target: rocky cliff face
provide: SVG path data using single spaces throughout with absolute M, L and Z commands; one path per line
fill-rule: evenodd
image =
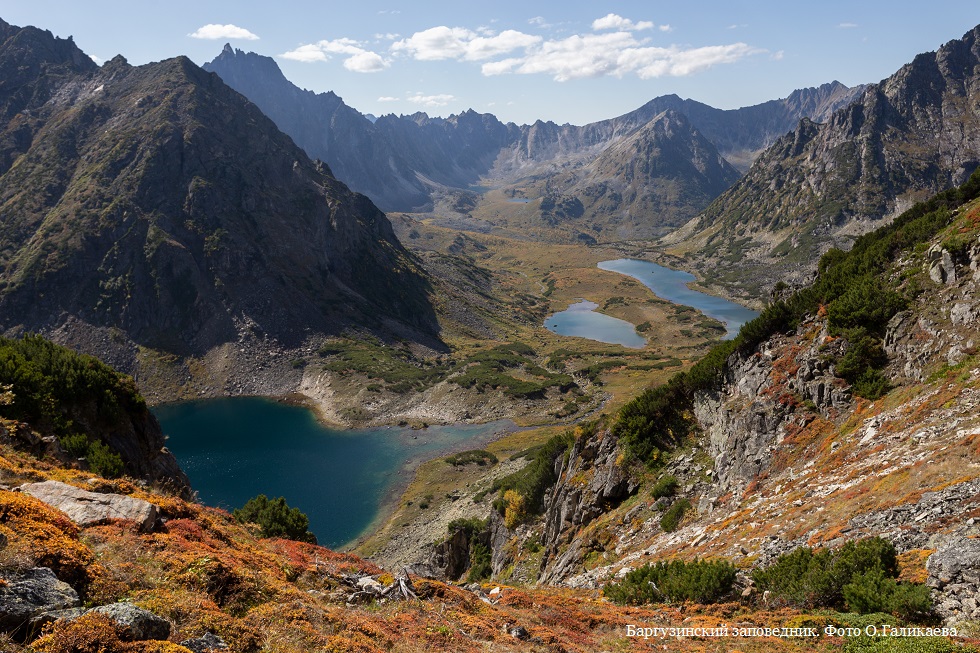
M 621 465 L 626 457 L 606 430 L 579 440 L 549 497 L 543 521 L 536 526 L 545 545 L 540 580 L 577 587 L 597 587 L 650 560 L 719 556 L 746 566 L 763 565 L 799 546 L 838 546 L 851 539 L 880 535 L 893 543 L 903 560 L 933 587 L 937 611 L 950 623 L 975 618 L 976 555 L 964 542 L 980 534 L 980 465 L 976 345 L 980 326 L 980 247 L 975 227 L 980 211 L 976 201 L 953 211 L 935 238 L 895 255 L 894 264 L 877 283 L 911 289 L 907 307 L 889 322 L 883 340 L 888 363 L 885 373 L 895 390 L 873 401 L 857 397 L 837 371 L 853 344 L 830 333 L 824 308 L 791 330 L 776 332 L 750 351 L 735 352 L 725 363 L 718 390 L 695 392 L 690 413 L 691 436 L 663 459 L 656 471 Z M 663 519 L 669 506 L 685 501 L 690 507 L 675 528 Z M 650 486 L 669 477 L 676 489 L 653 495 Z
M 804 119 L 794 131 L 778 139 L 756 162 L 743 179 L 712 203 L 699 218 L 670 242 L 688 239 L 683 247 L 698 251 L 705 269 L 728 258 L 755 258 L 767 265 L 779 265 L 772 278 L 812 265 L 821 251 L 832 245 L 847 247 L 854 235 L 870 230 L 883 219 L 897 214 L 916 200 L 965 181 L 980 162 L 980 46 L 980 26 L 932 53 L 921 54 L 889 78 L 866 88 L 857 101 L 836 111 L 822 126 Z
M 428 286 L 413 258 L 399 245 L 385 216 L 365 197 L 351 192 L 320 163 L 313 163 L 250 102 L 183 57 L 134 68 L 119 56 L 96 71 L 88 65 L 65 78 L 35 110 L 21 112 L 0 126 L 7 159 L 17 161 L 0 175 L 0 312 L 4 331 L 40 330 L 107 358 L 127 371 L 134 371 L 137 345 L 182 355 L 198 355 L 241 337 L 266 337 L 293 348 L 316 334 L 333 334 L 351 325 L 429 335 L 437 328 L 426 294 Z M 22 53 L 43 59 L 46 51 L 33 46 Z M 44 74 L 33 81 L 39 90 L 53 83 Z
M 544 526 L 542 541 L 545 548 L 541 564 L 540 582 L 555 583 L 578 571 L 598 534 L 588 531 L 588 526 L 599 517 L 617 506 L 634 492 L 638 486 L 636 481 L 621 463 L 622 455 L 616 438 L 607 430 L 595 436 L 578 438 L 568 455 L 555 462 L 558 481 L 546 497 Z

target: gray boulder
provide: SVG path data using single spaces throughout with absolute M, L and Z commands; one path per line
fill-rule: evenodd
M 158 640 L 165 640 L 170 636 L 171 626 L 169 621 L 153 613 L 129 603 L 117 603 L 98 607 L 88 611 L 106 615 L 120 626 L 120 638 L 127 641 Z
M 65 513 L 73 521 L 82 527 L 103 523 L 111 519 L 123 519 L 137 522 L 143 532 L 152 529 L 159 515 L 159 507 L 146 501 L 123 495 L 90 492 L 71 485 L 55 481 L 45 481 L 21 486 L 20 490 Z
M 228 650 L 228 646 L 220 637 L 207 631 L 203 636 L 182 641 L 180 645 L 185 647 L 196 653 L 206 653 L 210 651 L 217 651 Z
M 0 572 L 0 577 L 7 582 L 0 584 L 0 631 L 12 631 L 19 630 L 30 623 L 33 617 L 45 612 L 70 608 L 80 605 L 80 599 L 72 587 L 58 579 L 49 568 L 34 568 L 25 571 L 17 572 Z

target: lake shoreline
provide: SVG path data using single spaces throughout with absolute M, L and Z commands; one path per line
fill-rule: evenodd
M 292 395 L 287 402 L 280 398 L 237 398 L 181 402 L 153 409 L 168 437 L 168 445 L 189 477 L 203 504 L 227 508 L 239 507 L 255 495 L 284 496 L 289 504 L 302 510 L 310 519 L 310 529 L 325 546 L 341 550 L 349 549 L 384 522 L 422 463 L 457 452 L 481 447 L 520 428 L 510 420 L 477 425 L 463 424 L 416 430 L 406 427 L 379 427 L 355 430 L 326 428 L 300 398 Z

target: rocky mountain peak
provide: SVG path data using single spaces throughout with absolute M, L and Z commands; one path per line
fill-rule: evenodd
M 832 246 L 847 248 L 853 238 L 908 207 L 915 199 L 964 182 L 980 163 L 980 109 L 974 99 L 980 80 L 980 51 L 977 27 L 959 39 L 948 42 L 935 52 L 920 54 L 890 77 L 864 89 L 855 101 L 839 108 L 821 125 L 803 121 L 792 133 L 777 141 L 735 186 L 718 198 L 684 233 L 691 234 L 716 229 L 709 247 L 713 254 L 696 264 L 716 268 L 718 255 L 735 260 L 759 260 L 773 283 L 784 276 L 783 261 L 792 274 L 808 274 L 821 252 Z M 743 267 L 743 274 L 758 276 L 759 269 Z M 795 233 L 773 234 L 792 225 Z
M 294 347 L 315 334 L 333 334 L 352 324 L 372 329 L 417 329 L 415 337 L 429 338 L 436 326 L 417 267 L 395 238 L 387 219 L 367 198 L 352 193 L 323 166 L 317 166 L 253 104 L 183 56 L 133 68 L 120 59 L 68 76 L 25 131 L 18 119 L 0 125 L 1 143 L 17 143 L 21 151 L 0 151 L 7 160 L 19 155 L 18 166 L 0 168 L 0 226 L 3 330 L 47 332 L 83 350 L 102 355 L 128 372 L 137 369 L 137 345 L 184 355 L 201 355 L 226 343 L 258 335 Z M 27 98 L 51 80 L 40 75 L 26 80 Z M 0 50 L 0 79 L 8 79 L 9 64 Z M 11 94 L 0 89 L 0 103 L 9 103 Z M 113 330 L 118 337 L 103 340 L 105 330 Z

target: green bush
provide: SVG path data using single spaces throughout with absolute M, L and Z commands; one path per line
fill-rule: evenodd
M 661 477 L 660 477 L 651 490 L 651 494 L 654 498 L 658 499 L 671 496 L 675 494 L 679 484 L 677 479 L 672 475 L 666 475 Z
M 492 575 L 491 552 L 486 546 L 479 542 L 474 542 L 470 548 L 470 568 L 467 577 L 467 582 L 476 582 L 488 578 Z
M 528 514 L 538 514 L 544 509 L 543 500 L 546 490 L 557 481 L 555 469 L 557 459 L 567 453 L 574 442 L 574 437 L 569 431 L 552 437 L 543 446 L 534 449 L 530 463 L 517 472 L 496 480 L 491 487 L 491 492 L 500 491 L 501 495 L 510 489 L 523 497 Z M 501 499 L 494 503 L 495 508 L 503 515 L 505 505 Z
M 877 612 L 889 613 L 904 621 L 920 622 L 929 618 L 932 611 L 932 603 L 929 588 L 920 584 L 901 583 L 886 575 L 883 570 L 876 568 L 863 573 L 854 575 L 849 583 L 841 589 L 849 611 L 865 614 Z
M 676 530 L 684 516 L 691 507 L 690 501 L 685 498 L 680 498 L 673 503 L 661 517 L 660 522 L 660 526 L 664 532 L 672 532 Z
M 448 525 L 448 531 L 450 535 L 454 534 L 461 530 L 465 531 L 470 536 L 481 532 L 486 529 L 487 524 L 487 520 L 476 518 L 459 518 L 451 521 Z
M 94 357 L 79 354 L 36 335 L 28 335 L 19 340 L 0 337 L 0 386 L 12 387 L 12 400 L 0 407 L 0 415 L 30 423 L 35 429 L 52 433 L 60 437 L 84 432 L 91 437 L 97 437 L 100 426 L 113 426 L 128 412 L 137 420 L 141 420 L 146 410 L 145 400 L 138 394 L 133 378 L 117 372 Z
M 474 463 L 479 466 L 494 465 L 498 463 L 497 457 L 491 452 L 484 450 L 470 450 L 451 455 L 443 459 L 449 464 L 455 466 L 463 466 Z
M 116 478 L 122 475 L 124 469 L 124 465 L 121 457 L 108 446 L 99 441 L 94 441 L 89 446 L 86 455 L 87 462 L 92 470 L 104 478 Z
M 781 556 L 770 566 L 753 572 L 753 578 L 760 592 L 770 592 L 770 601 L 805 609 L 820 608 L 847 609 L 860 613 L 887 612 L 904 619 L 925 619 L 932 612 L 928 588 L 921 585 L 899 583 L 897 579 L 899 570 L 894 546 L 882 538 L 874 537 L 850 542 L 835 550 L 826 549 L 814 550 L 802 547 Z
M 604 595 L 612 601 L 619 604 L 640 605 L 648 603 L 692 601 L 698 603 L 712 603 L 720 600 L 730 593 L 736 576 L 736 569 L 730 562 L 722 560 L 686 562 L 676 560 L 645 565 L 628 573 L 621 582 L 608 584 L 603 591 Z
M 58 440 L 63 449 L 71 456 L 77 458 L 84 457 L 88 454 L 89 448 L 89 438 L 85 434 L 79 433 L 73 433 L 59 437 Z
M 251 523 L 258 524 L 261 528 L 262 536 L 268 538 L 278 537 L 317 544 L 316 537 L 308 530 L 309 524 L 308 517 L 298 509 L 289 507 L 283 497 L 272 499 L 267 498 L 263 493 L 249 500 L 242 508 L 233 511 L 234 518 L 241 523 Z

